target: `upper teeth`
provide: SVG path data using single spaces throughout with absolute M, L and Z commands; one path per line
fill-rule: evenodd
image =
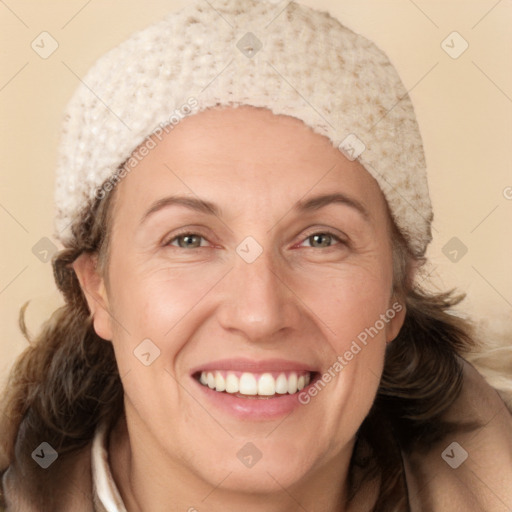
M 231 372 L 223 373 L 219 371 L 215 371 L 207 372 L 203 371 L 200 376 L 200 381 L 203 385 L 220 392 L 224 391 L 228 393 L 239 393 L 247 395 L 256 395 L 271 396 L 276 394 L 292 394 L 301 390 L 310 383 L 311 375 L 309 372 L 294 372 L 280 373 L 275 377 L 270 373 L 257 374 L 246 372 L 242 373 L 238 376 L 235 372 Z

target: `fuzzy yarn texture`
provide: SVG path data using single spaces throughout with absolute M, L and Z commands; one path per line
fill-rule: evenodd
M 119 169 L 150 134 L 166 131 L 188 116 L 217 105 L 234 106 L 246 104 L 300 119 L 315 132 L 325 136 L 351 160 L 357 159 L 377 181 L 386 199 L 395 222 L 415 255 L 422 256 L 431 240 L 432 209 L 429 194 L 422 141 L 411 100 L 390 60 L 373 42 L 347 28 L 329 14 L 292 2 L 283 7 L 280 3 L 260 0 L 220 0 L 211 5 L 199 0 L 136 33 L 100 58 L 88 72 L 69 102 L 64 118 L 56 178 L 56 238 L 66 246 L 72 246 L 79 225 L 97 198 L 101 198 L 115 186 L 112 176 L 122 179 Z

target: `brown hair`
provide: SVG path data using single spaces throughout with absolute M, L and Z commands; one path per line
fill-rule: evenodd
M 75 244 L 58 253 L 53 260 L 55 280 L 65 299 L 65 304 L 50 317 L 35 340 L 30 340 L 24 324 L 25 304 L 20 313 L 20 327 L 31 344 L 20 356 L 11 371 L 2 405 L 4 414 L 0 418 L 0 437 L 4 454 L 0 464 L 0 476 L 12 464 L 17 464 L 19 474 L 29 475 L 34 465 L 30 455 L 43 439 L 56 449 L 60 459 L 84 447 L 92 440 L 96 426 L 104 420 L 111 427 L 123 412 L 123 390 L 117 367 L 112 344 L 102 339 L 95 333 L 86 301 L 75 273 L 70 264 L 83 252 L 96 253 L 98 257 L 100 269 L 107 270 L 114 190 L 105 199 L 96 201 L 90 213 L 85 214 L 73 230 Z M 374 510 L 383 511 L 405 500 L 403 469 L 401 465 L 400 450 L 422 449 L 455 426 L 441 422 L 441 417 L 458 396 L 462 386 L 462 371 L 458 356 L 473 346 L 468 323 L 449 313 L 449 309 L 460 302 L 464 296 L 454 296 L 452 292 L 437 294 L 428 293 L 410 280 L 410 268 L 413 263 L 424 263 L 414 258 L 396 225 L 391 221 L 394 271 L 394 292 L 406 306 L 405 322 L 397 338 L 388 345 L 383 376 L 373 407 L 359 430 L 353 457 L 349 500 L 355 495 L 363 479 L 354 477 L 356 473 L 367 478 L 379 474 L 381 478 L 380 495 Z M 34 496 L 44 493 L 41 473 L 35 473 L 27 481 L 27 492 Z

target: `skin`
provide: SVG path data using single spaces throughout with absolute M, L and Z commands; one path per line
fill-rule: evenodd
M 356 433 L 373 403 L 382 371 L 386 344 L 396 337 L 404 320 L 405 306 L 310 403 L 277 420 L 243 421 L 214 407 L 190 378 L 190 369 L 220 358 L 245 357 L 256 359 L 281 358 L 312 363 L 323 371 L 328 369 L 365 328 L 372 326 L 397 300 L 392 295 L 392 258 L 389 220 L 385 200 L 375 180 L 357 161 L 351 162 L 324 137 L 293 117 L 273 115 L 269 110 L 246 107 L 209 109 L 185 119 L 162 139 L 117 186 L 107 276 L 101 273 L 94 256 L 84 254 L 73 264 L 92 311 L 96 333 L 113 344 L 125 394 L 126 421 L 120 421 L 110 438 L 109 450 L 112 472 L 128 510 L 175 511 L 196 510 L 293 512 L 302 507 L 310 512 L 342 510 L 348 468 Z M 173 194 L 205 199 L 219 205 L 219 216 L 193 211 L 181 206 L 168 206 L 140 221 L 154 202 Z M 334 192 L 342 193 L 364 206 L 367 217 L 348 204 L 333 204 L 305 213 L 294 213 L 293 206 L 314 196 Z M 134 357 L 133 350 L 147 337 L 160 348 L 160 356 L 148 367 Z M 246 263 L 235 250 L 248 235 L 254 238 L 264 250 L 254 262 Z M 262 452 L 262 459 L 250 469 L 242 465 L 236 454 L 250 440 Z M 201 235 L 200 247 L 188 248 L 176 237 L 180 229 Z M 319 244 L 311 236 L 328 231 L 336 235 Z

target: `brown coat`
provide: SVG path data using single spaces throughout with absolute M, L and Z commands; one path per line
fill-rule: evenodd
M 404 456 L 410 512 L 510 512 L 512 508 L 512 415 L 494 389 L 490 387 L 471 365 L 465 364 L 465 384 L 461 395 L 450 411 L 447 419 L 470 420 L 477 419 L 484 426 L 470 432 L 456 434 L 431 447 L 428 454 Z M 107 512 L 98 499 L 92 476 L 91 463 L 91 444 L 69 458 L 60 460 L 48 482 L 44 483 L 40 495 L 53 496 L 54 504 L 50 507 L 29 501 L 26 485 L 31 475 L 19 476 L 15 463 L 10 466 L 3 479 L 4 490 L 8 505 L 7 512 Z M 353 511 L 365 512 L 356 502 Z

